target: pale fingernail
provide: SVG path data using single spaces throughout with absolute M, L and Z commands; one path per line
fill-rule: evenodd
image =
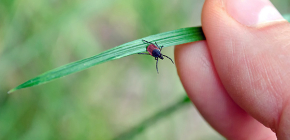
M 248 26 L 255 26 L 259 24 L 264 23 L 282 20 L 284 20 L 284 19 L 279 12 L 273 5 L 269 0 L 224 0 L 228 14 L 234 18 L 236 20 L 242 24 Z

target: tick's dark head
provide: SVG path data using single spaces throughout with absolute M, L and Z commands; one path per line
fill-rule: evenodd
M 163 60 L 164 58 L 162 54 L 160 52 L 161 55 L 158 57 Z
M 156 58 L 156 57 L 159 58 L 163 59 L 162 55 L 159 49 L 154 49 L 152 52 L 152 56 Z

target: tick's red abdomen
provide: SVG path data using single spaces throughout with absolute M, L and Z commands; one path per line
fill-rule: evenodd
M 153 56 L 152 53 L 153 50 L 158 49 L 158 50 L 160 49 L 156 46 L 152 44 L 150 44 L 147 48 L 147 52 L 152 56 Z

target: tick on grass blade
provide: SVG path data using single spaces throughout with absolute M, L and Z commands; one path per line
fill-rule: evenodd
M 158 60 L 159 58 L 163 60 L 164 58 L 165 57 L 166 57 L 171 60 L 173 64 L 174 64 L 173 60 L 169 57 L 165 55 L 164 55 L 161 53 L 163 46 L 159 47 L 155 41 L 155 44 L 151 42 L 145 40 L 141 40 L 145 43 L 149 44 L 149 46 L 147 46 L 147 52 L 149 53 L 137 53 L 140 54 L 150 55 L 154 57 L 156 61 L 156 65 L 157 73 L 159 73 L 158 70 Z

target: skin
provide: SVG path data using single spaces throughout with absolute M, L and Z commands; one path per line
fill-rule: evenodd
M 277 21 L 253 27 L 243 26 L 226 13 L 219 0 L 206 0 L 203 8 L 202 17 L 202 26 L 207 40 L 181 45 L 175 47 L 175 61 L 179 77 L 188 95 L 201 114 L 212 127 L 222 135 L 228 139 L 239 140 L 255 140 L 290 139 L 290 45 L 290 27 L 288 21 Z

